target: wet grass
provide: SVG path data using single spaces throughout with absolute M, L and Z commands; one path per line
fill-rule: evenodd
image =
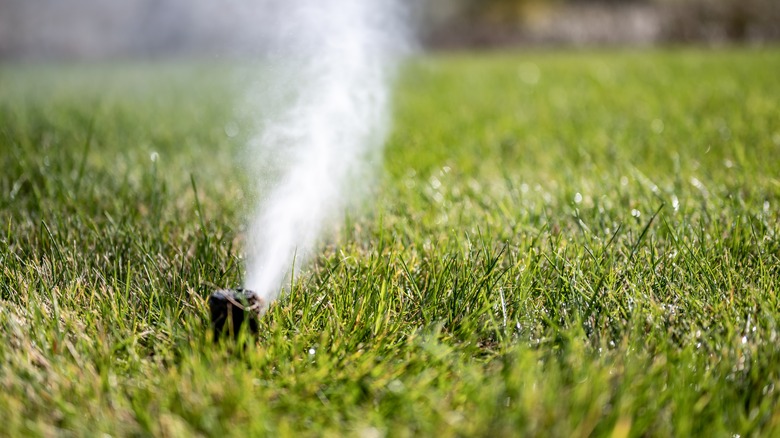
M 0 435 L 98 434 L 125 435 L 397 435 L 688 436 L 777 435 L 780 431 L 780 304 L 777 299 L 780 274 L 780 104 L 780 54 L 777 50 L 712 52 L 576 53 L 433 57 L 414 61 L 399 84 L 395 131 L 386 150 L 381 178 L 362 210 L 353 210 L 320 255 L 262 321 L 260 341 L 245 348 L 211 343 L 204 298 L 215 288 L 240 284 L 245 215 L 250 201 L 239 150 L 253 127 L 233 109 L 239 92 L 217 69 L 159 65 L 91 66 L 6 66 L 0 70 L 0 325 L 5 336 L 0 346 Z

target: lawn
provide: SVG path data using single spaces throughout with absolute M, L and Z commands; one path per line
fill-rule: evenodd
M 397 86 L 394 129 L 370 192 L 322 242 L 321 251 L 262 320 L 258 341 L 212 343 L 205 298 L 216 288 L 241 285 L 245 225 L 256 195 L 242 166 L 243 145 L 257 128 L 239 107 L 253 68 L 174 62 L 107 65 L 7 65 L 0 67 L 0 302 L 0 435 L 156 435 L 505 436 L 778 436 L 780 426 L 780 51 L 776 49 L 676 50 L 640 52 L 544 52 L 438 55 L 415 58 L 404 70 Z

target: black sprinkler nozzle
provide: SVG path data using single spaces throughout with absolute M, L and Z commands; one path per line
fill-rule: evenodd
M 265 302 L 255 292 L 241 288 L 235 289 L 224 289 L 218 290 L 211 294 L 208 300 L 210 310 L 211 322 L 215 340 L 227 334 L 237 338 L 241 327 L 246 324 L 250 333 L 257 335 L 259 331 L 259 318 L 265 310 Z

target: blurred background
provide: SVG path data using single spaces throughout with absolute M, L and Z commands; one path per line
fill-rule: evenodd
M 780 40 L 780 0 L 430 0 L 415 3 L 409 0 L 422 47 L 433 50 L 461 50 L 545 46 L 643 46 L 688 44 L 711 45 L 741 44 L 762 45 Z M 132 57 L 225 55 L 234 56 L 262 53 L 266 36 L 261 23 L 278 12 L 278 2 L 263 0 L 130 0 L 116 1 L 94 0 L 0 0 L 0 60 L 49 59 L 98 59 Z
M 693 43 L 711 45 L 742 43 L 763 44 L 780 39 L 780 1 L 776 0 L 433 0 L 428 2 L 429 29 L 424 38 L 429 46 L 441 48 L 459 48 L 498 47 L 532 45 L 572 45 L 581 46 L 608 45 L 625 46 Z

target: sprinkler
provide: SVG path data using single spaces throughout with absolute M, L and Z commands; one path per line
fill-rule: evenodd
M 221 289 L 212 293 L 208 300 L 210 311 L 211 323 L 214 333 L 214 338 L 218 339 L 225 334 L 232 334 L 234 338 L 238 337 L 241 326 L 246 323 L 250 332 L 256 336 L 259 331 L 258 319 L 266 309 L 266 303 L 255 292 L 241 288 L 234 289 Z

